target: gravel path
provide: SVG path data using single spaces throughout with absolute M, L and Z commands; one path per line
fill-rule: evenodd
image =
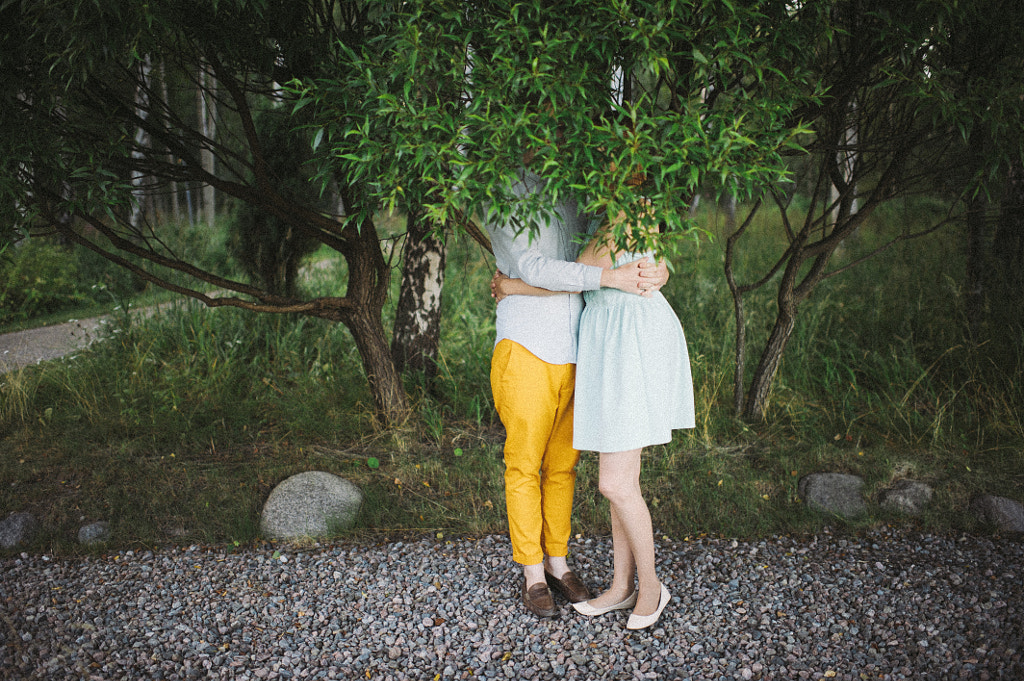
M 58 358 L 87 346 L 99 336 L 105 318 L 91 318 L 4 334 L 0 334 L 0 373 L 15 370 L 31 364 Z
M 300 549 L 283 546 L 241 549 L 198 547 L 112 554 L 102 558 L 63 560 L 27 555 L 3 561 L 0 577 L 0 677 L 11 679 L 291 679 L 852 679 L 1024 679 L 1024 546 L 1017 540 L 919 535 L 884 529 L 861 535 L 745 542 L 708 539 L 658 543 L 659 570 L 674 598 L 658 626 L 645 632 L 626 632 L 623 611 L 587 620 L 564 605 L 559 620 L 537 621 L 518 604 L 519 571 L 512 566 L 506 537 L 448 540 L 429 539 L 374 545 L 343 543 Z M 611 576 L 608 539 L 575 540 L 572 561 L 584 577 L 601 584 Z

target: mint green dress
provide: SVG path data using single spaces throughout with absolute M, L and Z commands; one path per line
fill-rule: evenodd
M 690 364 L 683 329 L 675 312 L 660 292 L 644 297 L 608 288 L 584 292 L 586 304 L 580 320 L 577 362 L 574 417 L 574 447 L 581 450 L 609 453 L 629 450 L 671 442 L 673 429 L 695 427 L 695 412 Z M 643 257 L 625 253 L 617 259 L 619 265 Z

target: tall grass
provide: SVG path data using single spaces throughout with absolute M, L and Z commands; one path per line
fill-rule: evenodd
M 392 432 L 375 431 L 370 398 L 354 345 L 344 327 L 309 318 L 257 315 L 180 303 L 148 316 L 122 316 L 105 339 L 73 357 L 0 376 L 0 512 L 34 510 L 45 522 L 39 550 L 77 551 L 73 537 L 83 519 L 111 519 L 118 543 L 147 545 L 181 541 L 249 541 L 257 538 L 259 509 L 273 485 L 295 471 L 324 469 L 355 480 L 368 496 L 357 532 L 505 532 L 501 447 L 504 433 L 492 407 L 488 377 L 495 316 L 487 285 L 493 262 L 469 239 L 452 240 L 443 303 L 442 340 L 437 379 L 431 386 L 412 376 L 407 382 L 418 420 Z M 822 285 L 800 310 L 797 325 L 772 391 L 765 423 L 743 423 L 731 414 L 734 338 L 732 303 L 722 278 L 722 245 L 714 240 L 695 244 L 679 261 L 666 292 L 684 325 L 695 379 L 698 426 L 646 454 L 643 481 L 659 533 L 679 537 L 706 532 L 737 536 L 809 531 L 834 520 L 809 513 L 796 497 L 797 480 L 806 473 L 836 469 L 864 476 L 869 495 L 907 475 L 933 484 L 937 491 L 931 512 L 911 522 L 935 530 L 979 529 L 964 511 L 971 496 L 982 490 L 1019 498 L 1024 421 L 1020 352 L 997 363 L 964 334 L 957 234 L 950 232 L 907 244 Z M 596 460 L 585 452 L 579 471 L 575 531 L 607 532 L 607 506 L 596 492 Z M 767 287 L 747 300 L 751 348 L 763 342 L 774 315 L 773 291 Z M 324 293 L 343 291 L 345 268 L 321 257 L 306 273 L 305 286 Z M 766 247 L 745 251 L 746 276 L 753 279 L 779 246 L 772 241 L 770 213 L 755 228 Z M 850 527 L 882 521 L 909 522 L 876 510 Z M 720 232 L 720 217 L 711 208 L 700 215 L 710 233 Z M 886 220 L 911 218 L 898 213 L 878 216 Z

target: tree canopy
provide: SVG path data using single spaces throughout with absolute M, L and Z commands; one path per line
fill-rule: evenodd
M 785 153 L 796 147 L 796 136 L 807 131 L 796 112 L 820 96 L 799 58 L 808 23 L 795 20 L 812 9 L 787 10 L 777 17 L 781 3 L 536 1 L 532 2 L 403 2 L 391 20 L 394 28 L 379 40 L 337 53 L 341 60 L 328 77 L 295 84 L 300 104 L 318 107 L 318 141 L 351 183 L 360 183 L 387 205 L 422 205 L 437 224 L 446 224 L 454 214 L 521 218 L 524 226 L 551 206 L 536 200 L 527 206 L 509 190 L 526 152 L 547 183 L 547 201 L 567 193 L 583 200 L 588 211 L 639 215 L 638 198 L 650 199 L 655 218 L 676 233 L 687 229 L 687 208 L 698 190 L 748 195 L 786 177 Z M 647 179 L 640 188 L 629 181 L 639 172 Z M 668 239 L 654 245 L 660 250 L 669 247 Z

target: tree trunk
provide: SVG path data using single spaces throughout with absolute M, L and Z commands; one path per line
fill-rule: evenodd
M 742 295 L 734 289 L 733 294 L 734 301 L 735 335 L 735 352 L 733 398 L 733 411 L 736 416 L 741 415 L 744 401 L 744 387 L 746 356 L 745 312 Z
M 995 343 L 996 348 L 1005 348 L 1007 360 L 1004 366 L 1014 366 L 1014 358 L 1018 355 L 1024 333 L 1022 326 L 1024 322 L 1024 167 L 1019 163 L 1011 167 L 1007 176 L 1001 201 L 998 222 L 992 243 L 990 275 L 991 279 L 986 292 L 990 302 L 988 312 L 989 336 Z M 1019 376 L 1014 379 L 1019 383 Z
M 1019 298 L 1024 294 L 1024 164 L 1017 163 L 1009 170 L 1000 207 L 999 221 L 993 242 L 993 253 L 999 268 L 1001 283 L 1010 297 Z
M 136 229 L 140 228 L 144 219 L 146 202 L 148 193 L 143 186 L 145 177 L 141 171 L 132 169 L 131 174 L 131 182 L 133 190 L 133 201 L 129 223 Z M 136 89 L 135 97 L 136 113 L 140 120 L 145 121 L 148 116 L 150 106 L 148 93 L 151 81 L 151 62 L 147 56 L 140 67 L 140 82 Z M 133 161 L 141 162 L 146 156 L 145 150 L 150 146 L 150 137 L 143 125 L 136 128 L 135 139 L 135 147 L 132 152 Z
M 165 207 L 170 213 L 174 224 L 179 225 L 182 220 L 178 182 L 172 178 L 169 182 L 166 198 L 170 205 Z M 162 98 L 162 102 L 170 102 L 169 94 L 166 64 L 165 60 L 160 60 L 158 68 L 158 76 L 160 80 L 160 86 Z M 177 160 L 173 152 L 167 149 L 167 161 L 172 166 L 177 165 Z
M 199 73 L 198 110 L 199 125 L 202 138 L 208 141 L 201 141 L 200 158 L 203 170 L 211 175 L 215 174 L 215 156 L 211 145 L 216 135 L 216 81 L 212 73 L 208 72 L 205 66 L 201 66 Z M 212 227 L 216 216 L 215 190 L 211 183 L 206 182 L 203 186 L 201 203 L 203 219 L 208 226 Z
M 985 248 L 986 234 L 984 199 L 979 195 L 970 200 L 966 216 L 967 236 L 967 244 L 965 282 L 966 296 L 965 304 L 966 308 L 965 312 L 971 337 L 977 340 L 984 316 L 985 282 L 985 273 L 987 269 Z
M 796 304 L 788 301 L 785 305 L 780 299 L 780 310 L 773 328 L 751 382 L 742 416 L 749 420 L 759 420 L 763 418 L 768 394 L 780 364 L 786 346 L 795 326 Z
M 445 273 L 446 243 L 431 233 L 431 225 L 417 212 L 410 212 L 407 222 L 407 232 L 403 256 L 403 277 L 396 313 L 391 351 L 397 371 L 422 371 L 429 384 L 436 375 L 440 330 L 442 293 Z
M 738 200 L 735 194 L 730 194 L 720 199 L 720 206 L 724 206 L 725 214 L 725 225 L 726 233 L 734 233 L 737 224 L 736 220 Z
M 359 352 L 378 415 L 386 426 L 398 425 L 409 417 L 409 403 L 400 375 L 395 366 L 382 322 L 382 311 L 389 289 L 390 271 L 384 259 L 373 223 L 369 219 L 360 224 L 351 219 L 344 229 L 345 240 L 343 253 L 349 265 L 349 278 L 346 298 L 353 303 L 339 312 L 338 317 L 351 332 Z M 355 205 L 352 197 L 340 192 L 344 207 L 349 208 Z
M 381 319 L 380 309 L 363 309 L 344 316 L 343 322 L 351 332 L 360 356 L 377 412 L 382 422 L 388 426 L 398 425 L 407 419 L 409 414 L 409 403 L 402 381 L 393 361 Z

